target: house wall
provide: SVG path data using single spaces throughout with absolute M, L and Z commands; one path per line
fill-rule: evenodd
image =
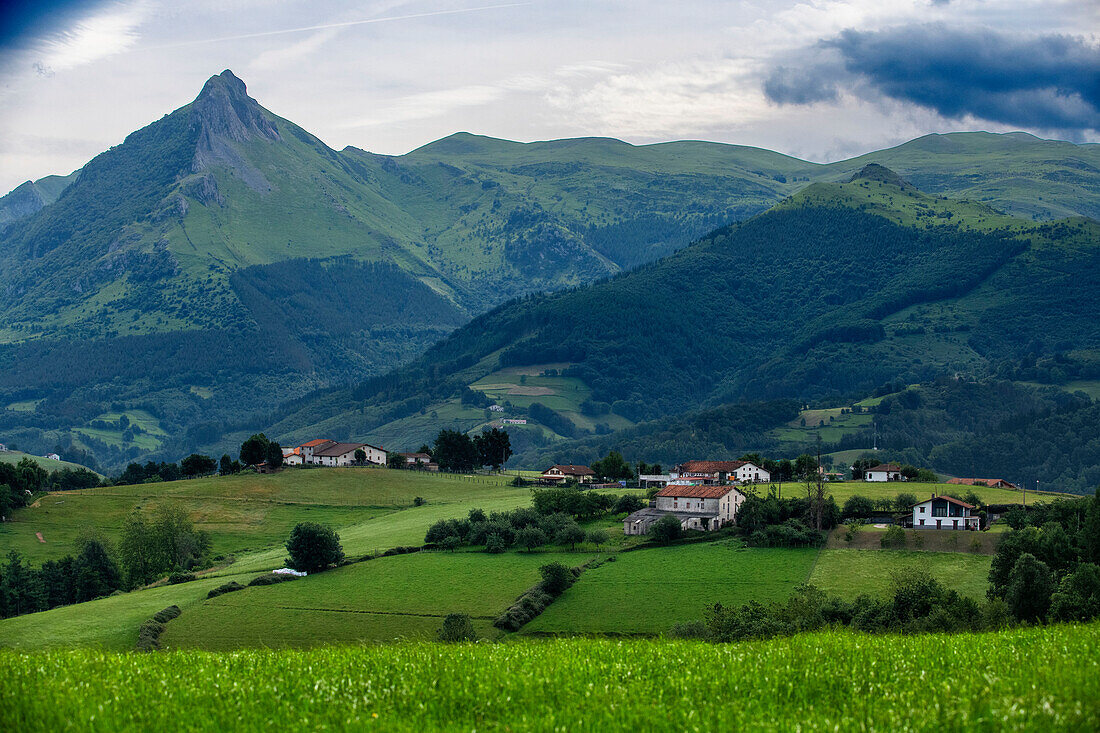
M 374 446 L 364 445 L 362 448 L 366 455 L 366 462 L 381 465 L 386 465 L 387 461 L 387 455 L 385 451 Z
M 895 472 L 877 471 L 870 469 L 865 473 L 865 481 L 874 482 L 883 482 L 901 479 L 900 473 Z
M 709 498 L 663 497 L 658 496 L 656 509 L 667 511 L 713 512 L 716 516 L 719 512 L 719 499 L 713 498 Z
M 303 460 L 300 454 L 291 454 L 283 457 L 283 464 L 289 466 L 297 466 L 303 464 Z
M 731 522 L 735 521 L 737 512 L 744 501 L 746 497 L 738 491 L 731 491 L 719 500 L 719 518 L 724 522 Z
M 931 499 L 912 508 L 913 529 L 941 529 L 945 530 L 964 529 L 969 525 L 978 526 L 979 517 L 972 515 L 970 510 L 942 500 L 935 500 Z M 933 516 L 932 507 L 937 501 L 941 504 L 948 504 L 948 516 Z M 955 507 L 959 513 L 952 516 L 950 507 Z M 936 521 L 940 520 L 940 524 L 937 528 Z

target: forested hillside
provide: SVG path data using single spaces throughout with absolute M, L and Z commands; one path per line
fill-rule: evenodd
M 349 148 L 338 151 L 259 105 L 230 71 L 209 80 L 195 101 L 149 125 L 70 175 L 28 181 L 0 201 L 0 436 L 22 447 L 115 466 L 152 451 L 175 454 L 247 426 L 312 389 L 351 384 L 408 361 L 459 325 L 510 299 L 542 291 L 580 288 L 563 301 L 540 297 L 494 314 L 483 324 L 505 353 L 503 366 L 550 358 L 574 363 L 598 411 L 576 427 L 580 434 L 675 412 L 677 401 L 789 396 L 796 393 L 834 394 L 895 375 L 891 367 L 858 377 L 830 356 L 829 375 L 800 375 L 821 353 L 819 343 L 871 343 L 886 324 L 881 311 L 972 287 L 1014 255 L 1022 242 L 1000 231 L 999 215 L 977 203 L 912 204 L 902 217 L 867 223 L 857 215 L 891 203 L 871 194 L 837 214 L 828 203 L 804 214 L 783 214 L 711 237 L 693 256 L 645 269 L 714 229 L 748 219 L 815 181 L 845 181 L 870 158 L 821 165 L 754 148 L 695 141 L 636 146 L 600 137 L 519 144 L 460 132 L 399 157 Z M 962 134 L 929 136 L 875 155 L 930 192 L 973 200 L 1038 219 L 1100 212 L 1100 148 L 1017 135 Z M 643 293 L 652 332 L 649 342 L 632 337 L 617 319 Z M 937 342 L 937 359 L 911 371 L 916 378 L 937 374 L 941 365 L 981 361 L 970 351 Z M 716 324 L 712 336 L 669 350 L 663 336 L 685 321 Z M 641 266 L 639 274 L 605 291 L 582 286 Z M 352 424 L 328 420 L 343 433 L 383 424 L 366 410 Z M 729 328 L 766 310 L 776 325 Z M 980 222 L 958 236 L 928 223 Z M 833 191 L 825 184 L 792 201 L 797 208 Z M 808 268 L 773 264 L 797 257 L 805 242 Z M 835 262 L 828 261 L 836 239 L 852 243 Z M 602 404 L 616 405 L 613 418 L 599 418 Z M 431 401 L 431 395 L 407 393 L 400 400 Z M 684 287 L 706 294 L 689 305 Z M 877 268 L 870 281 L 855 275 L 863 267 Z M 422 428 L 404 423 L 401 439 Z
M 787 399 L 843 406 L 887 383 L 913 384 L 947 376 L 987 380 L 997 376 L 1055 384 L 1093 377 L 1100 340 L 1100 306 L 1087 294 L 1100 285 L 1100 226 L 1084 218 L 1040 225 L 1008 217 L 987 207 L 929 196 L 874 166 L 849 183 L 815 185 L 763 215 L 716 232 L 673 256 L 611 280 L 571 291 L 522 299 L 475 319 L 405 370 L 364 383 L 356 391 L 327 393 L 293 406 L 296 411 L 275 425 L 276 430 L 296 435 L 305 425 L 345 423 L 383 439 L 397 434 L 411 416 L 461 398 L 476 407 L 465 389 L 526 365 L 558 364 L 561 377 L 577 380 L 589 391 L 577 412 L 597 425 L 586 432 L 580 420 L 557 437 L 517 430 L 520 448 L 529 459 L 589 459 L 611 444 L 635 445 L 646 460 L 666 460 L 690 440 L 716 453 L 735 452 L 747 446 L 799 450 L 766 432 L 792 419 L 787 410 L 752 404 L 751 413 L 767 416 L 766 420 L 737 415 L 747 403 Z M 1002 405 L 967 402 L 974 411 L 973 426 L 938 414 L 936 430 L 911 424 L 909 439 L 897 442 L 944 467 L 975 470 L 975 464 L 931 454 L 932 447 L 994 434 L 1002 421 L 1063 405 L 1046 397 L 1005 411 Z M 643 425 L 617 432 L 607 429 L 615 417 Z M 490 420 L 474 410 L 466 430 Z M 536 411 L 516 403 L 511 411 L 536 416 Z M 573 418 L 569 407 L 559 407 L 558 415 Z M 354 412 L 339 408 L 354 399 Z

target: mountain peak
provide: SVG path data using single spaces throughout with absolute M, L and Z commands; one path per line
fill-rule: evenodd
M 257 102 L 248 95 L 244 82 L 227 69 L 207 81 L 193 104 L 193 111 L 196 121 L 207 135 L 223 137 L 239 143 L 258 138 L 273 140 L 279 139 L 278 131 Z
M 849 179 L 849 182 L 855 182 L 861 180 L 868 180 L 891 184 L 902 188 L 906 188 L 910 186 L 901 176 L 892 170 L 886 167 L 876 163 L 869 163 Z

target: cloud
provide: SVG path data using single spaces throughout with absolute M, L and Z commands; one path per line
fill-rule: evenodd
M 815 60 L 798 68 L 775 68 L 764 84 L 764 92 L 771 101 L 781 104 L 806 104 L 834 99 L 839 84 L 866 98 L 878 95 L 915 104 L 952 119 L 976 118 L 1007 125 L 1072 132 L 1100 129 L 1100 46 L 1087 40 L 1065 35 L 1029 35 L 1002 33 L 986 29 L 958 30 L 934 24 L 893 27 L 880 31 L 847 30 L 809 50 L 807 57 Z
M 67 30 L 52 35 L 41 41 L 35 50 L 38 58 L 34 68 L 41 74 L 75 68 L 123 52 L 135 44 L 139 38 L 137 30 L 148 14 L 145 2 L 111 4 L 76 22 Z

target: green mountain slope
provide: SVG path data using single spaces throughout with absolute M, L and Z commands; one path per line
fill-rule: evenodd
M 537 374 L 548 367 L 583 386 L 585 404 L 574 406 L 541 398 L 557 418 L 518 400 L 506 404 L 508 416 L 530 419 L 515 435 L 529 455 L 571 454 L 568 447 L 612 443 L 587 437 L 610 432 L 616 421 L 648 421 L 736 403 L 769 400 L 844 400 L 896 379 L 909 384 L 955 374 L 989 378 L 1026 359 L 1061 354 L 1063 378 L 1091 379 L 1092 357 L 1100 347 L 1100 306 L 1089 295 L 1100 283 L 1100 223 L 1080 218 L 1045 225 L 1008 217 L 986 206 L 928 195 L 873 168 L 848 183 L 816 183 L 763 215 L 718 231 L 670 257 L 616 278 L 572 291 L 519 300 L 480 317 L 435 346 L 409 368 L 365 383 L 357 390 L 324 393 L 292 407 L 294 412 L 275 424 L 272 431 L 296 436 L 339 425 L 386 440 L 430 437 L 408 429 L 426 410 L 442 417 L 423 426 L 428 430 L 445 423 L 473 430 L 495 418 L 487 411 L 486 383 L 499 384 L 507 372 Z M 780 403 L 750 426 L 758 435 L 791 419 L 786 403 Z M 621 435 L 625 441 L 666 429 L 659 424 Z M 702 414 L 701 436 L 724 412 Z M 670 423 L 674 435 L 661 440 L 674 445 L 684 432 Z M 550 389 L 528 378 L 527 388 Z
M 406 362 L 462 323 L 518 296 L 585 286 L 668 256 L 715 228 L 752 217 L 814 181 L 843 182 L 864 165 L 862 159 L 820 166 L 762 149 L 693 141 L 637 146 L 601 137 L 519 144 L 460 132 L 402 156 L 381 156 L 353 148 L 336 151 L 302 129 L 262 108 L 229 71 L 211 78 L 194 101 L 144 128 L 69 176 L 30 181 L 0 200 L 0 435 L 36 450 L 90 451 L 109 467 L 149 452 L 178 453 L 254 422 L 253 416 L 320 387 L 352 383 Z M 909 268 L 907 246 L 926 260 L 920 277 L 944 277 L 953 260 L 998 269 L 1017 245 L 992 229 L 1004 218 L 980 204 L 954 200 L 962 195 L 1036 218 L 1096 212 L 1100 197 L 1100 148 L 1019 136 L 965 133 L 924 138 L 865 158 L 891 162 L 911 181 L 954 199 L 933 212 L 916 202 L 898 213 L 873 197 L 860 204 L 903 227 L 974 219 L 985 244 L 950 245 L 934 230 L 881 253 L 892 268 Z M 618 429 L 667 411 L 677 399 L 708 399 L 751 392 L 750 380 L 775 377 L 764 365 L 742 370 L 705 342 L 650 363 L 650 354 L 620 356 L 584 346 L 584 395 L 557 407 L 577 432 Z M 680 312 L 662 275 L 640 275 L 668 316 L 654 315 L 655 328 L 677 330 L 680 316 L 718 324 L 714 341 L 744 336 L 721 325 L 725 309 L 750 320 L 757 305 L 776 308 L 782 322 L 815 321 L 796 332 L 753 334 L 744 345 L 747 354 L 778 354 L 786 339 L 848 329 L 877 334 L 866 322 L 882 319 L 857 291 L 803 303 L 772 265 L 770 233 L 753 224 L 757 243 L 738 255 L 743 276 L 795 299 L 765 304 L 723 285 L 714 292 L 727 299 Z M 548 361 L 579 361 L 560 344 L 586 343 L 603 322 L 583 316 L 555 349 L 513 338 L 522 324 L 501 327 L 509 361 L 526 348 L 542 348 Z M 715 252 L 674 272 L 675 287 L 721 277 L 721 252 Z M 89 426 L 140 410 L 149 429 L 138 436 Z M 484 420 L 479 399 L 445 409 L 456 421 Z M 775 256 L 793 257 L 806 233 L 792 224 Z M 585 303 L 591 315 L 632 306 L 617 295 Z M 404 414 L 397 435 L 418 436 L 432 419 Z M 903 302 L 913 291 L 900 273 L 887 286 Z M 322 424 L 338 435 L 361 429 L 332 416 Z M 635 404 L 603 413 L 581 402 Z M 658 373 L 687 375 L 671 392 Z M 855 224 L 821 220 L 838 237 Z M 956 348 L 949 363 L 970 364 L 972 354 Z M 870 240 L 854 258 L 880 254 Z M 557 317 L 536 298 L 537 317 Z M 827 185 L 804 195 L 832 196 Z M 828 279 L 848 276 L 828 266 Z

